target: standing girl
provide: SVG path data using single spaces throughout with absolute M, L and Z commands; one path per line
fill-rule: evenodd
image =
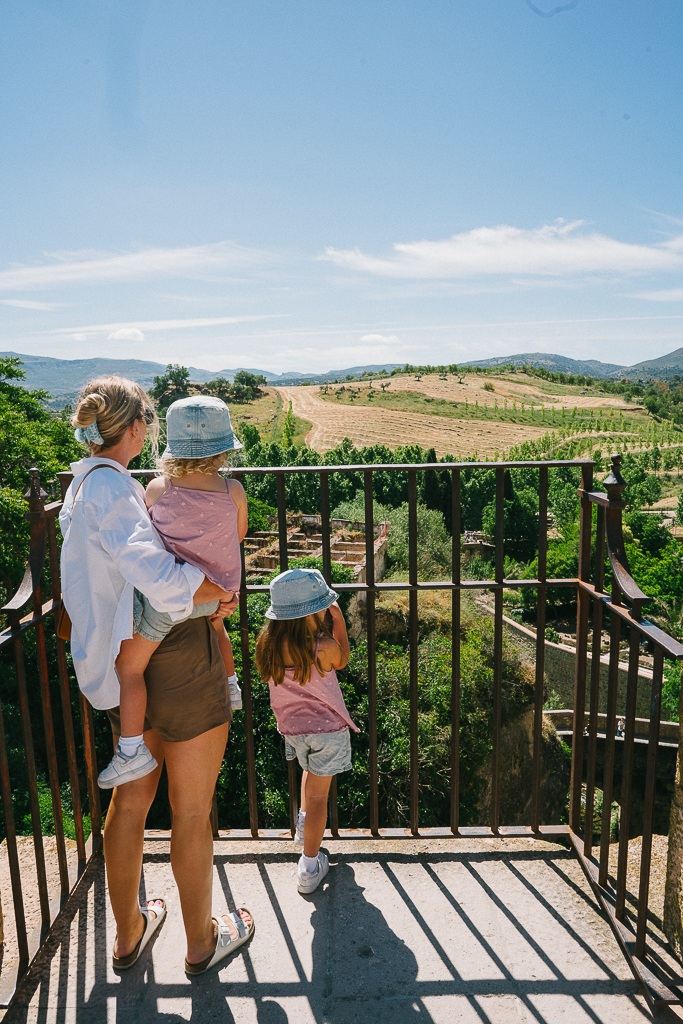
M 297 873 L 298 892 L 313 893 L 330 869 L 327 857 L 320 849 L 326 823 L 328 794 L 332 776 L 351 769 L 351 752 L 349 730 L 359 731 L 348 714 L 335 671 L 344 667 L 349 659 L 349 645 L 344 618 L 336 602 L 337 594 L 328 587 L 320 572 L 314 569 L 291 569 L 277 576 L 270 585 L 271 605 L 265 614 L 269 621 L 259 635 L 256 645 L 256 664 L 261 680 L 269 682 L 271 706 L 277 721 L 278 730 L 285 738 L 285 755 L 288 761 L 297 758 L 302 769 L 301 806 L 298 817 L 295 842 L 304 846 Z M 325 623 L 327 609 L 331 615 L 332 627 L 330 632 Z

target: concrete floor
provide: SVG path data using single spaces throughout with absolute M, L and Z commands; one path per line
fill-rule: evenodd
M 330 874 L 321 889 L 305 899 L 295 889 L 296 852 L 290 842 L 220 842 L 215 845 L 215 909 L 244 904 L 255 914 L 255 937 L 220 970 L 190 980 L 183 972 L 183 931 L 166 843 L 147 843 L 142 896 L 166 898 L 169 913 L 153 943 L 133 970 L 116 975 L 109 962 L 114 933 L 101 857 L 64 921 L 56 928 L 4 1016 L 3 1024 L 134 1024 L 217 1021 L 241 1024 L 404 1024 L 518 1024 L 633 1024 L 653 1019 L 644 998 L 592 896 L 576 858 L 562 845 L 521 840 L 348 841 L 325 841 L 331 862 Z M 654 1019 L 679 1022 L 683 1016 L 679 1010 L 664 1009 Z

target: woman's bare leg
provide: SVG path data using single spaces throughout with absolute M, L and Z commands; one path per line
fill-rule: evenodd
M 173 813 L 171 849 L 171 866 L 178 887 L 187 940 L 187 958 L 190 963 L 199 963 L 212 954 L 216 946 L 217 930 L 212 918 L 213 839 L 210 821 L 211 804 L 216 781 L 225 750 L 229 726 L 225 724 L 186 742 L 163 744 L 169 782 L 169 798 Z M 235 937 L 237 933 L 233 923 L 226 919 Z M 251 924 L 248 915 L 242 915 L 246 923 Z
M 111 802 L 107 811 L 104 833 L 104 852 L 109 893 L 117 928 L 117 937 L 114 954 L 122 958 L 132 952 L 141 937 L 145 924 L 139 908 L 139 891 L 142 867 L 144 827 L 148 811 L 154 798 L 162 768 L 163 756 L 163 743 L 155 732 L 149 730 L 145 735 L 145 742 L 159 763 L 158 768 L 145 777 L 114 789 Z M 114 737 L 114 743 L 118 742 L 118 737 Z

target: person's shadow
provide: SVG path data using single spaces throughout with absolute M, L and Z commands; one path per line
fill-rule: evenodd
M 316 1021 L 364 1019 L 366 1011 L 373 1024 L 393 1024 L 414 1021 L 426 1024 L 432 1019 L 416 995 L 415 986 L 418 968 L 416 957 L 406 942 L 390 928 L 380 910 L 364 898 L 365 889 L 357 882 L 351 860 L 357 861 L 357 855 L 339 854 L 330 865 L 329 880 L 308 898 L 316 905 L 310 921 L 315 931 L 312 946 L 312 1007 Z M 284 1024 L 285 1018 L 258 1016 L 259 1024 Z
M 257 1018 L 258 1024 L 288 1024 L 288 1018 L 286 1012 L 279 1003 L 271 1000 L 259 1000 L 257 1004 Z

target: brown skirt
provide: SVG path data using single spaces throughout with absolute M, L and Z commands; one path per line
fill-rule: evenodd
M 144 731 L 154 729 L 165 742 L 184 742 L 232 720 L 232 713 L 227 672 L 220 652 L 216 633 L 206 617 L 186 620 L 173 627 L 154 653 L 145 672 L 147 703 Z M 115 735 L 120 735 L 120 716 L 118 707 L 107 711 Z

